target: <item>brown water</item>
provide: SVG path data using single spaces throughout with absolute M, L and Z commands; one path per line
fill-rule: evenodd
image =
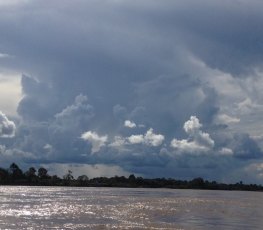
M 151 189 L 131 189 L 109 188 L 79 188 L 57 187 L 16 187 L 2 186 L 0 189 L 0 229 L 192 229 L 196 230 L 217 229 L 235 229 L 239 230 L 244 229 L 263 229 L 263 193 L 249 192 L 209 191 L 187 190 Z

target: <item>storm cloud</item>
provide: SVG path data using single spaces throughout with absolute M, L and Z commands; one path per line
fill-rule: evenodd
M 18 149 L 25 156 L 22 161 L 48 165 L 52 168 L 52 164 L 76 164 L 82 169 L 98 165 L 104 168 L 147 176 L 160 176 L 189 178 L 199 176 L 222 180 L 240 180 L 253 165 L 262 163 L 262 141 L 257 137 L 262 135 L 263 95 L 262 91 L 263 83 L 262 61 L 263 41 L 262 17 L 263 2 L 252 0 L 211 1 L 205 0 L 197 1 L 117 1 L 113 0 L 97 1 L 52 1 L 13 1 L 9 4 L 0 4 L 0 28 L 2 32 L 0 39 L 0 80 L 11 73 L 21 77 L 22 94 L 17 107 L 17 114 L 8 119 L 8 111 L 0 107 L 0 138 L 3 154 Z M 0 97 L 0 101 L 6 102 L 12 99 Z M 5 163 L 14 158 L 5 157 Z M 247 178 L 253 182 L 253 176 Z

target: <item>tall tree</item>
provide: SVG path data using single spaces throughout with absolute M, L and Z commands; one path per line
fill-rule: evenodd
M 10 175 L 13 180 L 21 179 L 23 177 L 23 173 L 22 171 L 17 164 L 14 163 L 13 162 L 10 166 L 8 171 Z
M 70 170 L 69 169 L 67 174 L 63 176 L 63 179 L 69 181 L 73 180 L 74 178 L 72 174 L 72 171 Z
M 40 167 L 38 170 L 38 174 L 39 178 L 43 179 L 49 176 L 48 175 L 47 173 L 49 171 L 43 167 Z
M 27 177 L 35 177 L 36 175 L 36 169 L 34 167 L 30 167 L 26 173 L 25 173 Z

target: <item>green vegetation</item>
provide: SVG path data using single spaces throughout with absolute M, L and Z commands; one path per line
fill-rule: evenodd
M 8 169 L 0 168 L 0 185 L 17 185 L 40 186 L 64 186 L 87 187 L 118 187 L 141 188 L 160 188 L 183 189 L 196 189 L 219 190 L 232 190 L 255 191 L 263 191 L 263 186 L 254 184 L 243 184 L 241 180 L 239 183 L 232 184 L 218 183 L 214 181 L 210 182 L 201 178 L 196 178 L 190 181 L 161 178 L 150 179 L 146 179 L 141 177 L 136 177 L 133 175 L 131 175 L 127 178 L 123 176 L 117 176 L 109 178 L 105 177 L 101 177 L 89 179 L 86 175 L 82 175 L 75 179 L 70 170 L 61 178 L 55 175 L 51 176 L 48 174 L 48 170 L 41 166 L 37 171 L 34 167 L 31 167 L 25 172 L 22 171 L 16 163 L 12 163 Z

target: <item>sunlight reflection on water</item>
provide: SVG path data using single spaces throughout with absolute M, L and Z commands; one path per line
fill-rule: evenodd
M 76 188 L 54 187 L 18 187 L 2 186 L 0 189 L 0 229 L 203 229 L 262 229 L 263 215 L 261 210 L 263 205 L 263 193 L 249 192 L 203 191 L 193 190 L 144 189 L 97 188 Z

